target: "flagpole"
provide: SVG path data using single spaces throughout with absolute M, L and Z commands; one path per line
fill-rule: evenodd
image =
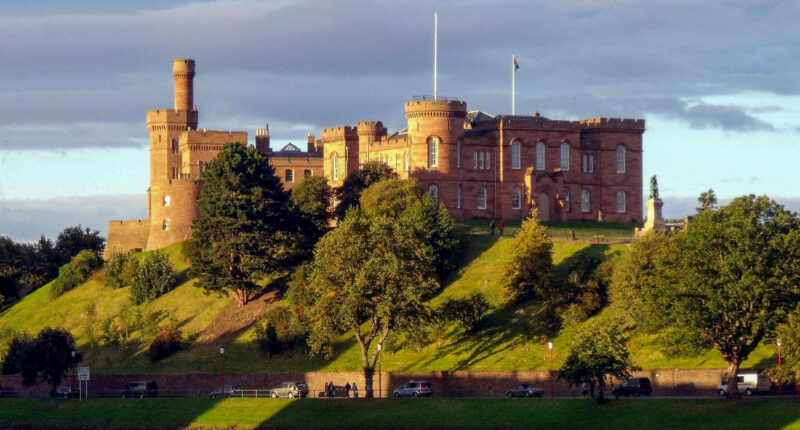
M 434 19 L 435 17 L 434 28 L 434 95 L 434 101 L 436 101 L 438 97 L 438 12 L 435 12 Z
M 512 115 L 515 115 L 515 78 L 516 70 L 515 63 L 516 65 L 515 55 L 512 55 Z

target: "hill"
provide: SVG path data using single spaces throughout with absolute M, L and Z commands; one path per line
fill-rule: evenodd
M 183 244 L 176 244 L 163 250 L 181 273 L 181 283 L 176 289 L 147 305 L 147 312 L 159 326 L 175 321 L 191 344 L 189 348 L 155 364 L 150 363 L 145 353 L 154 331 L 141 329 L 129 333 L 129 340 L 122 345 L 103 345 L 88 349 L 92 336 L 91 331 L 110 318 L 120 318 L 120 314 L 129 308 L 127 288 L 115 290 L 106 287 L 98 273 L 84 284 L 52 301 L 48 298 L 49 284 L 37 290 L 0 315 L 0 337 L 18 329 L 34 333 L 45 327 L 62 327 L 72 332 L 95 373 L 176 373 L 217 372 L 219 364 L 219 346 L 226 346 L 226 370 L 232 373 L 249 373 L 275 371 L 359 370 L 359 347 L 345 340 L 336 345 L 334 358 L 329 361 L 309 356 L 303 348 L 285 351 L 266 360 L 253 344 L 255 324 L 269 307 L 282 302 L 281 294 L 273 293 L 260 297 L 241 309 L 231 297 L 204 294 L 185 273 L 190 265 L 181 252 Z M 510 255 L 512 240 L 476 234 L 469 237 L 463 265 L 451 278 L 434 303 L 449 297 L 463 297 L 475 291 L 483 292 L 493 307 L 481 330 L 470 335 L 454 325 L 435 332 L 425 346 L 387 345 L 382 362 L 383 370 L 488 370 L 547 369 L 550 355 L 541 340 L 543 335 L 554 341 L 556 367 L 565 357 L 570 338 L 568 334 L 552 332 L 539 318 L 539 307 L 532 302 L 512 309 L 500 308 L 500 271 Z M 651 337 L 638 335 L 632 339 L 631 346 L 637 363 L 644 368 L 722 368 L 725 364 L 714 350 L 689 359 L 667 359 L 656 348 Z M 554 245 L 554 262 L 560 271 L 566 272 L 579 254 L 605 257 L 621 251 L 627 245 L 556 241 Z M 771 346 L 761 346 L 744 366 L 774 366 L 775 352 Z M 611 311 L 607 309 L 595 318 L 608 318 Z

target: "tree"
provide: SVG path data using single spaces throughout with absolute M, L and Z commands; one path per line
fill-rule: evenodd
M 103 263 L 99 255 L 93 250 L 86 249 L 81 251 L 73 257 L 71 261 L 60 268 L 58 272 L 58 276 L 52 285 L 49 296 L 53 299 L 65 293 L 89 279 L 93 272 L 101 268 Z
M 173 289 L 177 283 L 177 275 L 167 256 L 160 251 L 154 251 L 146 255 L 139 264 L 130 282 L 131 286 L 131 299 L 133 303 L 140 304 L 154 300 Z
M 289 208 L 289 198 L 268 160 L 253 148 L 234 143 L 226 145 L 216 158 L 207 164 L 203 177 L 203 189 L 198 202 L 200 215 L 193 223 L 192 251 L 190 256 L 199 286 L 208 292 L 231 292 L 235 294 L 241 306 L 247 304 L 252 295 L 261 289 L 257 283 L 266 276 L 274 275 L 289 268 L 306 250 L 302 249 L 303 242 L 296 222 L 298 215 Z
M 101 237 L 98 230 L 93 231 L 88 227 L 84 229 L 81 225 L 71 227 L 65 228 L 59 235 L 56 242 L 56 249 L 63 263 L 68 261 L 82 250 L 91 250 L 98 254 L 103 254 L 105 238 Z
M 82 357 L 79 353 L 72 355 L 75 350 L 75 343 L 71 334 L 64 330 L 60 329 L 44 328 L 34 340 L 29 337 L 17 337 L 12 342 L 10 350 L 3 363 L 3 374 L 21 373 L 23 385 L 29 386 L 41 381 L 51 385 L 51 395 L 55 395 L 56 390 L 66 372 L 80 361 Z
M 331 206 L 333 197 L 333 191 L 329 185 L 327 178 L 320 176 L 310 176 L 305 178 L 296 186 L 292 190 L 290 196 L 292 202 L 305 220 L 313 228 L 310 233 L 312 244 L 327 231 L 333 215 Z
M 559 371 L 558 379 L 567 381 L 572 386 L 588 384 L 590 393 L 593 395 L 595 387 L 598 388 L 597 402 L 603 403 L 607 375 L 622 380 L 630 378 L 631 372 L 639 369 L 632 361 L 628 347 L 629 336 L 624 333 L 622 326 L 619 321 L 606 321 L 596 318 L 587 321 L 578 327 L 572 339 L 567 357 L 563 366 Z
M 391 167 L 378 161 L 367 161 L 358 170 L 349 174 L 344 180 L 342 185 L 336 192 L 339 203 L 334 210 L 338 220 L 343 220 L 348 210 L 358 205 L 362 191 L 371 185 L 386 179 L 391 179 L 399 177 Z
M 505 298 L 505 303 L 511 305 L 526 299 L 537 298 L 553 302 L 558 299 L 556 292 L 557 287 L 552 260 L 552 243 L 546 233 L 545 227 L 540 224 L 537 218 L 537 210 L 533 209 L 528 218 L 522 222 L 522 228 L 514 240 L 512 256 L 503 269 L 501 282 Z
M 781 324 L 776 331 L 776 341 L 781 341 L 782 362 L 780 367 L 776 367 L 770 370 L 770 376 L 777 382 L 787 384 L 797 381 L 800 374 L 800 309 L 795 309 L 788 317 L 785 323 Z
M 373 396 L 373 378 L 375 366 L 380 356 L 380 349 L 371 346 L 374 340 L 381 346 L 391 332 L 411 326 L 429 313 L 425 303 L 439 288 L 432 261 L 432 250 L 430 245 L 421 241 L 408 222 L 383 216 L 371 217 L 357 209 L 348 213 L 339 227 L 325 235 L 316 247 L 308 288 L 313 299 L 310 313 L 313 317 L 309 343 L 314 353 L 331 356 L 333 343 L 341 334 L 348 333 L 356 338 L 361 350 L 361 363 L 365 378 L 365 390 L 368 397 Z
M 661 273 L 655 289 L 649 296 L 660 311 L 649 316 L 668 332 L 664 340 L 667 352 L 678 355 L 694 349 L 715 347 L 727 363 L 728 395 L 738 397 L 736 377 L 741 364 L 763 339 L 773 336 L 778 325 L 785 320 L 800 298 L 800 219 L 767 197 L 751 195 L 739 198 L 716 211 L 705 211 L 697 215 L 686 231 L 673 235 L 657 263 L 657 270 Z
M 415 179 L 411 179 L 403 180 L 395 178 L 384 179 L 369 186 L 363 190 L 360 199 L 361 206 L 368 214 L 373 215 L 398 216 L 414 204 L 421 201 L 426 193 L 421 189 Z
M 129 252 L 113 251 L 108 259 L 103 266 L 103 273 L 106 280 L 106 285 L 115 289 L 122 288 L 128 286 L 132 280 L 132 276 L 135 271 L 134 265 L 138 266 L 138 261 L 134 255 Z
M 708 191 L 701 193 L 697 200 L 700 206 L 696 208 L 698 213 L 703 212 L 709 210 L 715 210 L 718 201 L 714 190 L 710 188 Z

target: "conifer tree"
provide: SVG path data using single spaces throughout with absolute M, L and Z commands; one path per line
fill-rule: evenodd
M 551 301 L 558 299 L 555 295 L 556 282 L 552 260 L 552 243 L 546 232 L 545 227 L 540 224 L 537 218 L 537 210 L 533 209 L 528 218 L 523 221 L 521 230 L 514 239 L 512 258 L 506 264 L 503 270 L 502 281 L 505 303 L 511 305 L 527 299 L 536 298 Z

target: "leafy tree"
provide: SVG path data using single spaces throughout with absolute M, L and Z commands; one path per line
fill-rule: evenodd
M 800 309 L 795 309 L 795 311 L 789 314 L 787 320 L 777 328 L 776 335 L 776 340 L 781 341 L 782 363 L 781 368 L 775 367 L 769 372 L 771 377 L 778 382 L 788 384 L 796 382 L 800 373 Z
M 656 291 L 649 295 L 660 311 L 649 315 L 668 331 L 665 344 L 668 353 L 681 354 L 694 349 L 715 347 L 728 364 L 728 396 L 738 396 L 736 377 L 740 365 L 763 339 L 773 336 L 778 325 L 785 320 L 800 298 L 800 219 L 767 197 L 750 196 L 736 198 L 731 204 L 716 211 L 705 211 L 697 215 L 686 231 L 673 235 L 657 263 L 657 270 L 664 275 L 658 278 Z
M 506 304 L 514 304 L 527 299 L 535 298 L 549 301 L 552 303 L 559 299 L 557 292 L 558 286 L 555 279 L 552 258 L 552 243 L 546 232 L 545 227 L 540 224 L 537 218 L 537 210 L 533 209 L 528 218 L 523 221 L 521 230 L 514 239 L 512 257 L 504 267 L 501 282 L 503 289 Z
M 234 292 L 242 307 L 260 288 L 256 282 L 269 275 L 273 275 L 289 268 L 304 252 L 295 214 L 289 207 L 289 198 L 268 160 L 253 148 L 234 143 L 225 145 L 222 151 L 207 166 L 203 176 L 203 190 L 198 201 L 200 216 L 194 221 L 191 258 L 194 272 L 198 277 L 198 285 L 207 292 Z
M 280 351 L 281 347 L 281 343 L 278 338 L 278 334 L 274 324 L 268 319 L 266 319 L 255 326 L 255 340 L 260 350 L 269 357 L 274 354 Z
M 99 255 L 94 251 L 88 249 L 79 252 L 70 262 L 59 269 L 59 275 L 53 283 L 50 292 L 50 297 L 53 299 L 65 293 L 89 279 L 93 272 L 102 267 L 103 262 Z
M 333 215 L 331 206 L 333 198 L 333 191 L 329 185 L 327 178 L 320 176 L 310 176 L 305 178 L 296 186 L 292 190 L 290 196 L 292 202 L 304 219 L 312 228 L 310 235 L 310 239 L 314 242 L 327 231 Z
M 362 191 L 371 185 L 386 179 L 391 179 L 399 177 L 391 167 L 378 161 L 368 161 L 362 165 L 360 169 L 349 174 L 343 182 L 342 186 L 336 192 L 339 203 L 334 210 L 338 220 L 343 220 L 348 210 L 358 205 Z
M 133 275 L 138 265 L 138 261 L 132 253 L 128 252 L 113 251 L 110 256 L 103 266 L 103 273 L 105 277 L 107 286 L 116 289 L 128 286 L 132 280 Z
M 632 361 L 627 345 L 630 337 L 624 333 L 621 324 L 617 321 L 605 321 L 595 318 L 586 322 L 577 328 L 571 342 L 569 351 L 564 364 L 559 372 L 558 379 L 567 381 L 572 386 L 584 384 L 588 384 L 590 392 L 594 396 L 594 388 L 598 389 L 598 403 L 604 403 L 604 390 L 606 383 L 606 376 L 612 376 L 620 380 L 630 379 L 631 372 L 639 369 Z
M 710 188 L 708 191 L 701 193 L 697 200 L 697 201 L 700 206 L 696 208 L 698 213 L 703 212 L 709 210 L 715 210 L 718 202 L 716 195 L 713 189 Z
M 363 210 L 371 215 L 384 215 L 397 217 L 411 206 L 420 201 L 426 193 L 421 189 L 415 179 L 411 179 L 403 180 L 395 178 L 384 179 L 369 186 L 363 190 L 360 199 L 360 203 Z
M 140 304 L 154 300 L 173 289 L 177 283 L 177 275 L 167 256 L 161 252 L 156 251 L 147 254 L 138 265 L 138 267 L 131 280 L 131 300 L 136 304 Z
M 483 293 L 475 292 L 468 297 L 463 299 L 448 298 L 439 306 L 438 311 L 440 315 L 444 320 L 452 322 L 458 321 L 467 332 L 471 332 L 478 328 L 479 324 L 481 323 L 490 307 L 490 305 Z
M 105 238 L 101 237 L 98 230 L 93 231 L 88 227 L 84 229 L 81 225 L 65 228 L 59 235 L 57 239 L 55 248 L 63 262 L 69 261 L 73 257 L 83 250 L 91 250 L 98 254 L 102 254 L 105 246 Z
M 366 396 L 373 396 L 373 371 L 381 352 L 371 343 L 383 344 L 391 331 L 410 326 L 429 313 L 425 303 L 438 290 L 438 284 L 432 262 L 432 250 L 430 245 L 421 241 L 408 222 L 383 216 L 371 217 L 359 210 L 352 210 L 339 227 L 325 235 L 316 247 L 309 287 L 313 302 L 310 312 L 313 316 L 312 331 L 309 340 L 312 352 L 328 356 L 332 355 L 332 344 L 342 333 L 351 333 L 361 348 L 361 364 L 364 372 Z
M 178 329 L 176 324 L 171 324 L 167 327 L 163 328 L 157 333 L 148 349 L 148 356 L 153 363 L 157 362 L 179 351 L 183 348 L 182 336 L 182 332 Z
M 21 337 L 14 340 L 9 353 L 4 361 L 3 370 L 5 374 L 21 373 L 23 385 L 29 386 L 41 381 L 51 385 L 51 395 L 55 395 L 56 389 L 61 382 L 66 372 L 80 361 L 81 355 L 71 356 L 76 347 L 71 333 L 61 329 L 44 328 L 34 340 L 28 337 Z

